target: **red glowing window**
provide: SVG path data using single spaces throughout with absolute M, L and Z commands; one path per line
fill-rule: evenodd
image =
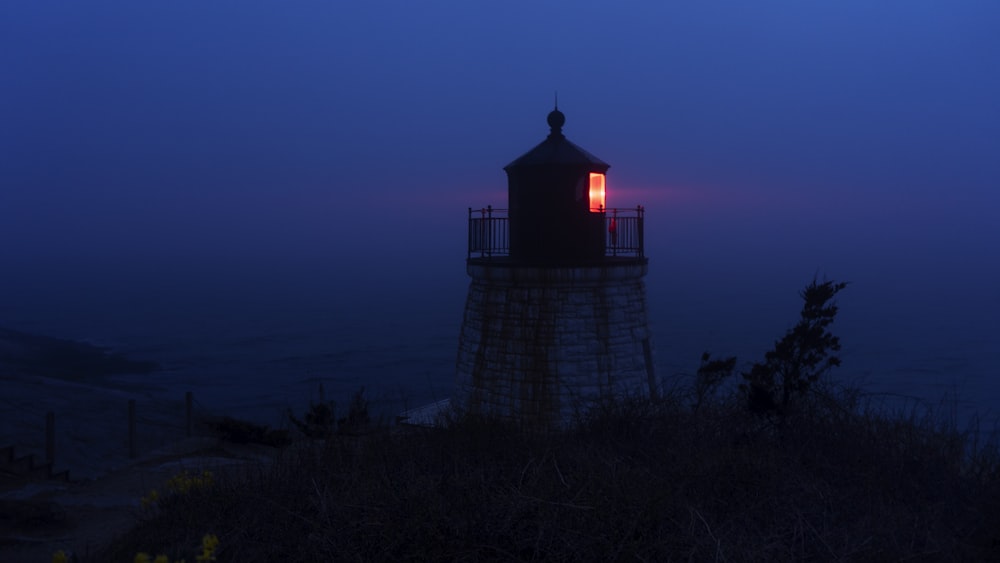
M 605 175 L 600 173 L 590 173 L 589 178 L 589 190 L 590 212 L 603 212 L 605 208 L 605 199 L 606 195 L 605 184 Z

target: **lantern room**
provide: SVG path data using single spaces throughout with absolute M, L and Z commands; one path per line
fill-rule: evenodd
M 605 256 L 606 175 L 609 165 L 571 142 L 561 133 L 566 117 L 556 108 L 546 118 L 551 131 L 544 141 L 505 167 L 508 178 L 509 255 L 512 262 L 539 265 L 562 265 L 583 264 L 599 261 Z

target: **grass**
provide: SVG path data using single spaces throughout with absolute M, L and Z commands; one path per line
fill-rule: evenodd
M 807 403 L 781 423 L 750 415 L 737 395 L 701 404 L 696 411 L 680 394 L 660 400 L 626 399 L 596 406 L 568 429 L 536 433 L 494 421 L 458 417 L 443 429 L 377 428 L 364 436 L 332 435 L 325 440 L 302 440 L 283 450 L 273 464 L 214 475 L 214 484 L 159 500 L 159 510 L 139 520 L 134 529 L 93 557 L 93 561 L 132 561 L 136 552 L 165 553 L 173 560 L 192 557 L 206 533 L 219 537 L 218 561 L 679 561 L 1000 561 L 1000 461 L 995 444 L 935 416 L 876 408 L 855 392 L 813 392 Z

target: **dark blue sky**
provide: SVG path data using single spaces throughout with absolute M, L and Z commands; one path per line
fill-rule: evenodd
M 640 2 L 344 2 L 64 1 L 31 0 L 0 4 L 0 252 L 9 284 L 104 276 L 115 269 L 197 276 L 213 267 L 297 278 L 341 279 L 393 288 L 392 272 L 406 271 L 405 281 L 464 287 L 465 208 L 506 204 L 503 166 L 542 140 L 556 89 L 570 139 L 609 163 L 608 204 L 613 207 L 647 206 L 651 283 L 676 283 L 679 290 L 713 281 L 787 274 L 792 292 L 818 271 L 888 293 L 907 278 L 923 280 L 919 297 L 959 293 L 991 311 L 998 311 L 996 241 L 1000 240 L 1000 4 L 992 0 Z

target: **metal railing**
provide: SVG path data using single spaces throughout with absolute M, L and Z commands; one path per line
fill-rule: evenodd
M 509 256 L 509 219 L 506 209 L 496 209 L 488 206 L 480 209 L 469 208 L 468 251 L 468 258 L 487 258 Z M 644 257 L 644 206 L 623 209 L 613 208 L 604 210 L 605 222 L 605 257 Z
M 476 211 L 469 207 L 468 257 L 472 258 L 474 254 L 481 258 L 489 258 L 495 256 L 509 256 L 509 222 L 506 209 L 493 209 L 491 205 Z
M 638 206 L 633 209 L 620 209 L 614 208 L 605 210 L 605 229 L 606 233 L 605 250 L 605 256 L 625 256 L 644 257 L 644 207 Z

